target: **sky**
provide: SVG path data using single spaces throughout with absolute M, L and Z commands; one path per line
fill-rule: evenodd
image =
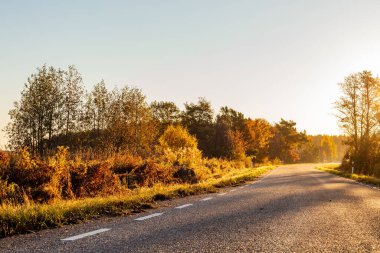
M 103 78 L 110 89 L 127 85 L 141 88 L 148 101 L 173 101 L 182 108 L 184 102 L 196 102 L 199 97 L 204 97 L 211 102 L 216 111 L 225 105 L 244 113 L 245 117 L 264 118 L 273 123 L 283 118 L 296 121 L 298 130 L 305 130 L 310 134 L 340 134 L 334 113 L 333 103 L 339 96 L 338 83 L 343 81 L 345 76 L 363 70 L 371 70 L 376 77 L 380 72 L 380 1 L 360 0 L 261 0 L 146 0 L 124 1 L 69 0 L 61 1 L 47 0 L 26 1 L 0 1 L 0 130 L 9 122 L 8 112 L 20 98 L 20 94 L 28 77 L 44 64 L 60 68 L 75 65 L 83 76 L 85 86 L 89 90 Z M 0 148 L 6 144 L 7 138 L 0 132 Z

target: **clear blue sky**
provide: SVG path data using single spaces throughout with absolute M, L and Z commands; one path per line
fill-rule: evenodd
M 375 75 L 380 74 L 380 1 L 358 0 L 353 1 L 347 0 L 258 1 L 250 0 L 201 0 L 71 1 L 14 1 L 0 2 L 0 95 L 0 129 L 9 121 L 8 112 L 14 101 L 19 100 L 21 90 L 28 76 L 44 63 L 57 67 L 64 67 L 73 63 L 83 75 L 85 84 L 88 89 L 103 78 L 111 90 L 114 86 L 133 85 L 141 88 L 150 100 L 169 100 L 181 105 L 187 101 L 196 101 L 198 97 L 207 97 L 216 109 L 225 104 L 242 112 L 248 117 L 263 117 L 274 123 L 281 118 L 296 120 L 299 129 L 312 134 L 324 133 L 335 134 L 339 132 L 333 113 L 333 102 L 338 96 L 337 84 L 348 74 L 365 69 L 372 70 Z M 7 139 L 1 134 L 0 145 L 4 145 Z

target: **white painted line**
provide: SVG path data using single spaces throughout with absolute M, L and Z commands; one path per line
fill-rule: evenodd
M 140 221 L 148 219 L 162 215 L 164 213 L 155 213 L 153 214 L 141 217 L 135 219 L 136 221 Z
M 194 205 L 192 204 L 185 204 L 180 206 L 174 207 L 177 209 L 181 209 Z
M 229 191 L 232 192 L 236 191 L 236 189 L 232 189 L 232 190 Z
M 107 228 L 104 229 L 100 229 L 96 230 L 86 233 L 85 233 L 71 237 L 66 238 L 64 239 L 60 239 L 63 241 L 72 241 L 84 238 L 90 236 L 105 232 L 111 230 Z
M 228 193 L 223 192 L 225 193 L 221 193 L 217 195 L 221 196 L 226 195 Z
M 207 201 L 213 199 L 212 197 L 208 197 L 201 200 L 202 201 Z

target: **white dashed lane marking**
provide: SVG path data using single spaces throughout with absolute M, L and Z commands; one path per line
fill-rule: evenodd
M 89 232 L 74 236 L 63 239 L 60 240 L 64 241 L 72 241 L 84 238 L 90 236 L 105 232 L 109 231 L 111 229 L 107 228 L 103 228 L 105 229 L 100 229 Z
M 111 230 L 110 228 L 103 228 L 105 229 L 100 229 L 81 234 L 74 236 L 62 239 L 60 240 L 63 241 L 73 241 L 87 237 L 91 236 Z M 145 216 L 134 219 L 134 220 L 139 221 L 147 220 L 148 219 L 162 215 L 165 213 L 161 212 L 163 213 L 155 213 Z M 194 204 L 186 204 L 175 207 L 175 209 L 181 209 L 192 206 Z M 200 200 L 201 201 L 208 201 L 214 198 L 212 197 L 207 197 Z M 226 195 L 228 193 L 226 192 L 225 192 L 217 194 L 220 196 Z M 249 185 L 245 185 L 238 187 L 241 189 L 248 186 Z M 252 185 L 258 182 L 259 181 L 251 182 L 251 186 Z M 230 192 L 234 192 L 237 190 L 235 189 L 231 189 Z M 375 187 L 372 188 L 380 190 L 379 189 Z
M 180 206 L 174 207 L 177 209 L 181 209 L 194 205 L 192 204 L 185 204 Z
M 153 214 L 141 217 L 135 219 L 136 221 L 140 221 L 148 219 L 162 215 L 164 213 L 153 213 Z

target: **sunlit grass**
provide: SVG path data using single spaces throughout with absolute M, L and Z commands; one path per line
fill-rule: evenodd
M 328 164 L 316 167 L 316 169 L 326 172 L 336 175 L 351 179 L 356 181 L 380 187 L 380 178 L 378 178 L 371 176 L 357 174 L 353 174 L 349 173 L 339 170 L 340 164 Z
M 68 224 L 77 223 L 102 216 L 109 216 L 124 215 L 140 211 L 147 208 L 154 208 L 154 201 L 205 193 L 216 192 L 222 187 L 238 185 L 255 179 L 274 168 L 274 166 L 263 166 L 256 168 L 238 169 L 232 170 L 218 178 L 211 178 L 196 184 L 192 184 L 156 185 L 150 188 L 139 188 L 134 190 L 127 194 L 102 197 L 89 198 L 73 200 L 57 201 L 51 204 L 37 204 L 31 203 L 27 205 L 9 205 L 3 204 L 0 208 L 0 237 L 1 237 L 49 228 L 59 227 Z

